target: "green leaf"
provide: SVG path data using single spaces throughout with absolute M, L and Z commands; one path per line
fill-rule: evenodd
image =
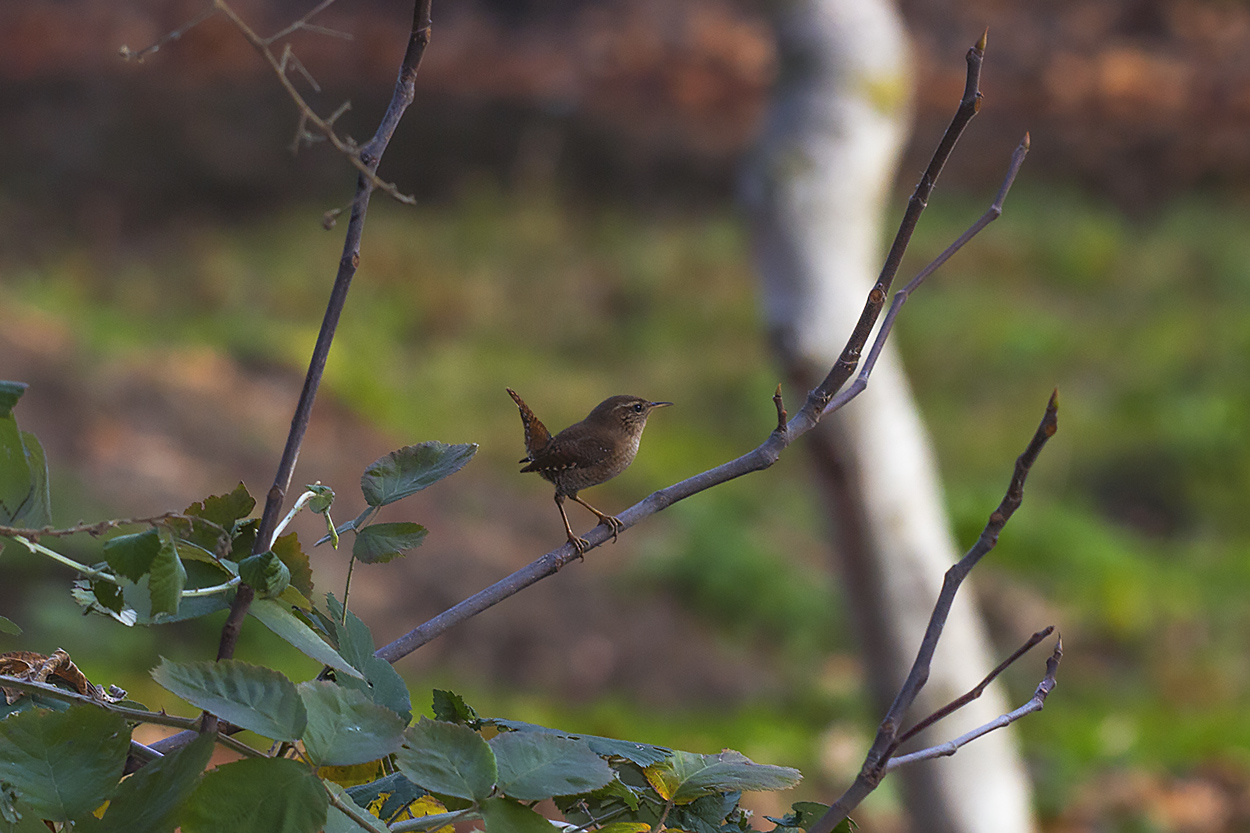
M 230 531 L 238 520 L 248 517 L 255 506 L 255 500 L 248 491 L 244 483 L 240 482 L 232 491 L 224 495 L 213 495 L 193 504 L 187 508 L 184 514 L 202 518 L 218 525 Z
M 219 767 L 205 776 L 180 815 L 180 822 L 183 833 L 316 833 L 326 824 L 329 801 L 321 781 L 303 764 L 286 758 L 248 758 Z
M 151 564 L 148 580 L 152 615 L 165 614 L 173 615 L 177 613 L 181 597 L 187 578 L 187 572 L 178 555 L 172 536 L 165 530 L 160 535 L 160 546 L 156 555 Z
M 409 522 L 373 524 L 357 532 L 353 546 L 353 556 L 364 563 L 384 563 L 402 555 L 405 551 L 420 545 L 427 533 L 426 528 L 418 524 Z
M 384 506 L 417 492 L 454 473 L 467 464 L 477 451 L 477 444 L 465 444 L 449 445 L 434 441 L 401 448 L 377 460 L 366 469 L 361 479 L 361 488 L 367 502 L 372 506 Z
M 228 555 L 231 549 L 231 541 L 222 541 L 222 529 L 231 539 L 239 534 L 240 520 L 246 518 L 255 506 L 255 501 L 241 481 L 232 491 L 224 495 L 214 495 L 192 504 L 185 509 L 183 514 L 209 522 L 214 525 L 181 519 L 175 519 L 169 524 L 181 537 L 213 554 Z
M 498 718 L 485 718 L 481 723 L 515 731 L 547 733 L 562 737 L 585 741 L 593 752 L 603 757 L 615 757 L 627 759 L 642 767 L 649 766 L 665 760 L 673 754 L 673 750 L 669 748 L 636 742 L 582 734 L 571 733 L 521 721 Z
M 300 620 L 284 605 L 269 599 L 256 599 L 249 609 L 249 614 L 255 617 L 273 632 L 310 658 L 343 672 L 347 675 L 363 679 L 363 675 L 350 664 L 332 647 L 318 636 L 315 632 Z
M 474 709 L 465 702 L 461 696 L 451 691 L 434 689 L 433 694 L 433 702 L 432 706 L 435 719 L 440 721 L 468 725 L 476 727 L 480 721 L 478 715 Z
M 326 514 L 331 507 L 335 496 L 334 492 L 330 487 L 320 484 L 306 485 L 306 490 L 314 493 L 315 497 L 309 500 L 308 505 L 310 510 L 318 514 Z
M 309 681 L 299 684 L 298 691 L 307 711 L 308 721 L 303 734 L 304 746 L 311 760 L 318 765 L 344 766 L 377 760 L 396 751 L 402 742 L 405 722 L 395 713 L 372 702 L 362 692 L 346 689 L 330 682 Z
M 0 417 L 0 522 L 6 525 L 40 527 L 49 525 L 47 483 L 47 467 L 42 448 L 32 434 L 19 431 L 16 419 L 11 412 L 11 403 Z M 12 386 L 5 389 L 7 399 L 14 403 L 20 395 L 19 383 L 2 383 Z
M 212 662 L 178 663 L 163 659 L 161 665 L 152 671 L 152 677 L 158 684 L 194 705 L 241 727 L 276 740 L 293 741 L 301 738 L 307 722 L 307 713 L 295 685 L 277 671 L 235 660 Z
M 215 737 L 209 733 L 198 737 L 186 746 L 147 764 L 121 783 L 102 820 L 102 824 L 96 826 L 96 833 L 170 833 L 176 825 L 175 814 L 197 785 L 200 774 L 209 763 L 215 743 Z
M 380 809 L 381 818 L 390 819 L 414 801 L 428 794 L 427 791 L 414 784 L 400 772 L 396 772 L 372 782 L 348 788 L 347 793 L 358 806 L 366 807 L 379 798 L 385 796 Z
M 22 630 L 17 624 L 5 617 L 0 616 L 0 633 L 17 636 L 21 634 Z
M 756 764 L 738 752 L 727 750 L 715 755 L 704 755 L 678 751 L 666 762 L 645 768 L 647 780 L 663 798 L 682 804 L 708 794 L 738 791 L 757 791 L 787 789 L 801 781 L 801 773 L 793 768 Z
M 308 555 L 302 550 L 296 533 L 292 532 L 282 536 L 274 541 L 272 551 L 290 571 L 290 584 L 296 588 L 305 597 L 311 599 L 314 593 L 312 572 Z
M 30 432 L 21 432 L 21 436 L 27 455 L 28 470 L 31 478 L 31 497 L 22 515 L 22 522 L 30 527 L 39 528 L 51 525 L 51 503 L 48 465 L 45 452 L 36 435 Z
M 389 662 L 374 655 L 375 645 L 369 628 L 350 610 L 344 611 L 330 593 L 328 597 L 338 614 L 333 620 L 333 624 L 340 655 L 355 668 L 364 675 L 364 680 L 348 677 L 338 681 L 344 687 L 363 691 L 376 703 L 389 709 L 402 717 L 405 725 L 412 719 L 410 694 L 402 678 Z
M 267 552 L 251 556 L 238 563 L 240 579 L 250 586 L 263 598 L 272 598 L 281 594 L 290 584 L 291 572 L 272 550 Z
M 0 381 L 0 418 L 8 417 L 20 398 L 29 386 L 25 383 L 12 381 Z
M 336 807 L 331 805 L 328 810 L 327 820 L 323 833 L 361 833 L 362 828 L 358 823 Z M 357 804 L 356 808 L 369 825 L 369 833 L 388 833 L 389 828 L 379 819 Z M 326 787 L 331 790 L 340 801 L 349 806 L 356 804 L 346 790 L 338 784 L 325 780 Z
M 105 542 L 103 546 L 104 559 L 117 574 L 136 582 L 149 572 L 154 561 L 161 549 L 161 542 L 157 529 L 150 529 L 144 532 L 117 536 Z
M 499 790 L 505 795 L 521 801 L 536 801 L 558 796 L 579 794 L 602 788 L 614 779 L 614 771 L 584 743 L 550 734 L 531 732 L 504 732 L 488 741 L 497 759 Z
M 484 738 L 465 726 L 433 721 L 423 717 L 418 724 L 409 728 L 404 734 L 404 743 L 397 756 L 398 768 L 413 782 L 431 792 L 481 802 L 489 796 L 497 778 L 497 766 L 494 754 Z
M 515 802 L 501 798 L 492 798 L 482 802 L 481 811 L 486 833 L 557 833 L 558 829 L 547 819 L 533 810 Z
M 780 819 L 765 815 L 764 818 L 779 826 L 769 833 L 788 833 L 792 831 L 806 831 L 828 811 L 829 806 L 818 802 L 795 802 L 792 806 L 792 811 Z M 846 818 L 833 828 L 832 833 L 850 833 L 858 827 L 850 818 Z
M 25 711 L 0 720 L 0 782 L 10 783 L 17 793 L 16 809 L 24 815 L 29 813 L 37 818 L 59 821 L 81 818 L 99 807 L 114 789 L 121 776 L 129 745 L 130 731 L 122 717 L 95 707 L 82 705 L 60 712 Z

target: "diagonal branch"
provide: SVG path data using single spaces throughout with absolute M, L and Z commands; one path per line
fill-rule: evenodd
M 856 780 L 808 833 L 829 833 L 877 787 L 886 773 L 892 751 L 896 748 L 902 719 L 927 681 L 933 656 L 958 589 L 972 569 L 996 544 L 1003 527 L 1022 501 L 1025 480 L 1042 448 L 1057 429 L 1057 391 L 1051 395 L 1042 419 L 1026 449 L 1017 459 L 1012 477 L 1003 499 L 991 515 L 980 537 L 964 557 L 947 571 L 927 628 L 911 670 L 881 724 Z
M 360 261 L 360 241 L 368 205 L 376 180 L 373 175 L 402 115 L 413 100 L 415 78 L 431 31 L 430 12 L 432 0 L 415 0 L 412 29 L 390 103 L 372 139 L 359 149 L 358 160 L 367 167 L 359 176 L 338 270 L 282 456 L 264 508 L 253 552 L 262 553 L 269 548 L 299 453 L 339 319 L 353 278 Z M 232 657 L 242 623 L 254 595 L 251 589 L 243 584 L 237 594 L 223 629 L 218 654 L 219 659 Z
M 777 427 L 759 447 L 733 460 L 658 491 L 617 516 L 623 530 L 685 498 L 738 477 L 771 467 L 789 445 L 818 424 L 833 396 L 854 371 L 916 225 L 940 173 L 964 128 L 976 113 L 981 97 L 978 86 L 986 39 L 985 34 L 967 54 L 968 68 L 964 94 L 953 120 L 943 136 L 909 203 L 878 281 L 869 294 L 865 308 L 842 353 L 823 383 L 809 394 L 802 408 L 787 423 L 779 395 L 773 397 L 779 416 Z M 554 573 L 580 555 L 567 543 L 443 612 L 378 650 L 376 655 L 393 663 L 460 623 Z M 998 213 L 1024 156 L 1017 149 L 1005 181 L 987 215 Z M 585 535 L 591 549 L 612 537 L 606 527 L 596 527 Z M 988 223 L 988 219 L 959 239 L 964 242 Z M 863 388 L 838 402 L 840 408 Z M 908 290 L 920 284 L 914 279 Z M 863 375 L 865 383 L 871 367 Z

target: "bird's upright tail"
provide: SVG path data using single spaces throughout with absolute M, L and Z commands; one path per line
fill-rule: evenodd
M 527 457 L 518 462 L 530 462 L 546 447 L 552 436 L 547 429 L 515 391 L 509 388 L 505 388 L 509 394 L 518 406 L 525 433 L 525 445 L 527 452 Z

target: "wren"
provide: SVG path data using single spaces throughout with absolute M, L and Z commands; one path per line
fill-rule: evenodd
M 519 396 L 508 387 L 507 391 L 518 406 L 524 429 L 527 455 L 518 462 L 528 463 L 520 472 L 535 472 L 556 486 L 555 498 L 568 538 L 580 557 L 589 547 L 589 541 L 574 534 L 564 508 L 565 497 L 582 505 L 598 517 L 601 524 L 609 528 L 615 541 L 623 525 L 615 516 L 605 514 L 578 497 L 580 490 L 603 483 L 624 471 L 634 460 L 647 419 L 652 410 L 673 404 L 669 402 L 653 402 L 636 396 L 620 395 L 608 398 L 593 409 L 587 417 L 552 436 Z

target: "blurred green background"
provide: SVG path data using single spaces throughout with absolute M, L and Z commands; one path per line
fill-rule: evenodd
M 940 460 L 948 505 L 960 542 L 974 541 L 1055 386 L 1060 390 L 1060 431 L 1032 475 L 1023 507 L 977 575 L 979 597 L 1003 654 L 1043 625 L 1057 624 L 1066 643 L 1059 687 L 1042 714 L 1017 724 L 1047 830 L 1239 830 L 1250 821 L 1250 665 L 1248 658 L 1250 443 L 1250 202 L 1234 160 L 1221 170 L 1168 168 L 1166 148 L 1124 171 L 1096 163 L 1114 142 L 1082 146 L 1062 111 L 1004 91 L 1001 115 L 991 94 L 916 233 L 905 274 L 937 254 L 986 207 L 1013 142 L 994 142 L 1035 116 L 1039 164 L 1028 162 L 1002 216 L 909 302 L 896 334 Z M 744 146 L 709 147 L 699 128 L 665 142 L 632 134 L 590 107 L 474 88 L 433 89 L 454 72 L 438 63 L 435 37 L 432 75 L 382 171 L 422 195 L 417 209 L 375 198 L 364 234 L 361 264 L 336 342 L 300 478 L 325 480 L 339 492 L 343 519 L 359 508 L 353 478 L 375 457 L 407 441 L 478 441 L 479 460 L 401 515 L 431 525 L 430 542 L 403 564 L 356 575 L 359 610 L 384 640 L 560 542 L 548 485 L 514 475 L 521 429 L 503 387 L 515 387 L 553 430 L 578 419 L 601 398 L 623 390 L 679 403 L 654 419 L 631 471 L 590 498 L 609 511 L 752 448 L 768 434 L 777 373 L 760 326 L 746 230 L 731 201 L 734 164 Z M 279 136 L 294 120 L 253 65 L 230 127 L 241 174 L 207 163 L 188 136 L 220 115 L 230 83 L 196 78 L 191 59 L 221 53 L 252 62 L 219 21 L 159 62 L 89 80 L 5 64 L 17 110 L 11 160 L 30 151 L 41 164 L 0 189 L 0 375 L 33 385 L 16 414 L 51 450 L 57 521 L 160 513 L 243 480 L 263 494 L 322 312 L 342 237 L 319 229 L 320 214 L 349 192 L 351 172 L 327 151 L 282 157 Z M 453 687 L 484 713 L 704 751 L 728 747 L 809 773 L 801 797 L 822 798 L 854 772 L 874 726 L 823 545 L 825 526 L 799 453 L 771 470 L 681 503 L 558 577 L 536 608 L 513 599 L 404 670 L 420 710 L 433 686 Z M 66 592 L 71 577 L 6 546 L 0 607 L 27 631 L 0 646 L 46 652 L 65 646 L 90 678 L 160 700 L 145 675 L 159 655 L 201 659 L 212 651 L 219 620 L 137 632 L 81 617 Z M 924 3 L 905 5 L 918 45 L 918 155 L 931 146 L 940 82 L 963 69 Z M 39 154 L 69 141 L 50 126 L 56 114 L 87 113 L 109 150 Z M 248 628 L 241 651 L 299 675 L 316 671 L 267 634 Z M 136 6 L 97 50 L 165 28 L 164 13 Z M 1013 699 L 1023 703 L 1041 676 L 1040 652 L 1007 674 Z M 1158 3 L 1176 38 L 1146 37 L 1144 51 L 1194 46 L 1173 5 Z M 1003 75 L 1028 79 L 1030 53 L 1007 27 Z M 470 14 L 500 27 L 517 23 L 485 3 L 453 14 L 451 42 Z M 74 83 L 106 93 L 107 115 L 72 108 Z M 707 3 L 702 7 L 761 32 L 752 5 Z M 318 552 L 319 589 L 341 587 L 342 560 Z M 578 4 L 532 3 L 531 32 Z M 446 146 L 502 125 L 501 148 Z M 191 158 L 138 161 L 163 136 Z M 887 830 L 893 805 L 887 790 L 867 812 Z M 247 133 L 248 116 L 267 101 L 278 110 Z M 64 542 L 88 562 L 99 542 Z M 155 101 L 162 134 L 137 107 Z M 335 82 L 377 80 L 359 66 Z M 412 187 L 404 176 L 425 166 L 436 172 Z M 358 24 L 386 31 L 385 9 Z M 990 51 L 985 87 L 1002 83 Z

